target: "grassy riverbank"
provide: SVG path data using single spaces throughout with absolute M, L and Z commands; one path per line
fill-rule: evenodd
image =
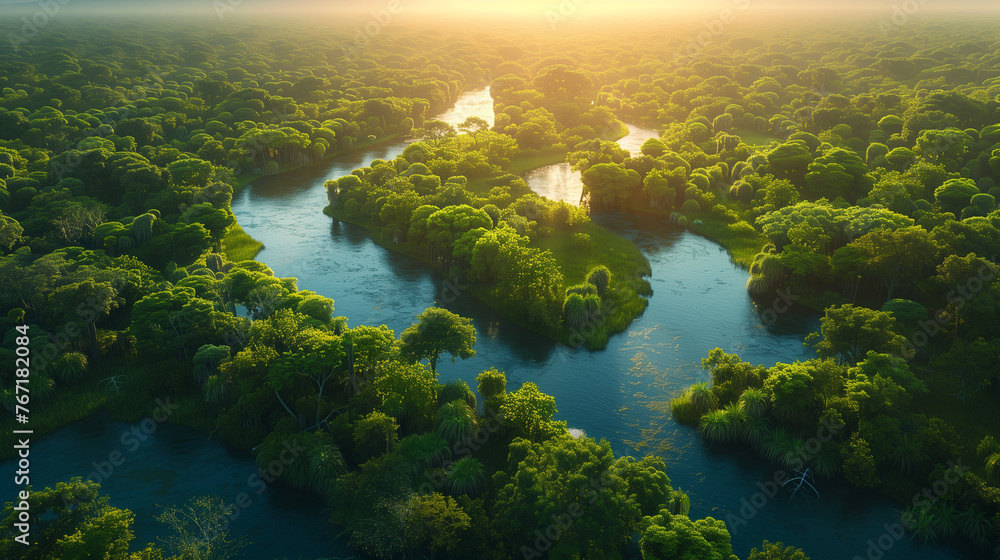
M 592 222 L 587 227 L 583 233 L 589 237 L 589 242 L 582 245 L 577 234 L 562 232 L 537 240 L 537 246 L 552 252 L 564 276 L 564 289 L 585 282 L 587 273 L 596 266 L 604 265 L 611 271 L 612 281 L 605 299 L 605 314 L 599 319 L 577 331 L 563 327 L 557 339 L 572 344 L 582 339 L 589 349 L 603 349 L 612 335 L 624 331 L 634 319 L 644 312 L 648 304 L 647 298 L 652 295 L 651 285 L 645 278 L 651 274 L 650 263 L 635 244 Z
M 748 270 L 753 261 L 754 256 L 761 252 L 765 245 L 769 242 L 767 238 L 761 234 L 750 236 L 738 229 L 734 229 L 729 223 L 717 218 L 708 216 L 700 218 L 702 223 L 688 229 L 694 233 L 702 236 L 718 244 L 727 250 L 733 263 L 742 268 Z
M 688 217 L 689 221 L 688 231 L 706 238 L 726 249 L 733 263 L 743 269 L 748 270 L 753 261 L 754 256 L 761 252 L 769 241 L 766 236 L 758 232 L 751 234 L 745 227 L 735 226 L 727 221 L 706 212 L 702 212 Z M 631 213 L 654 216 L 664 220 L 668 220 L 669 212 L 641 207 L 633 205 L 624 205 L 623 210 Z M 701 220 L 699 224 L 694 224 L 694 220 Z
M 237 221 L 227 231 L 222 241 L 222 252 L 229 261 L 234 262 L 238 262 L 255 259 L 259 252 L 264 249 L 264 244 L 246 233 Z
M 564 162 L 567 152 L 565 149 L 555 149 L 534 152 L 520 155 L 512 159 L 510 163 L 503 169 L 511 174 L 522 175 L 535 169 Z

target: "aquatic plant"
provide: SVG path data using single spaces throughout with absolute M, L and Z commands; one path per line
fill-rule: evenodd
M 984 512 L 968 508 L 961 512 L 958 516 L 958 522 L 960 531 L 963 536 L 980 547 L 987 547 L 991 541 L 991 537 L 993 530 L 989 517 Z
M 767 432 L 762 438 L 761 453 L 767 460 L 776 463 L 781 463 L 785 454 L 792 445 L 792 437 L 785 428 L 777 427 Z
M 707 412 L 701 417 L 698 429 L 700 434 L 707 440 L 713 442 L 722 442 L 731 439 L 733 431 L 733 426 L 731 417 L 727 415 L 725 411 L 719 410 Z
M 766 395 L 762 389 L 753 387 L 749 387 L 742 392 L 739 401 L 749 418 L 762 418 L 765 412 L 768 404 Z

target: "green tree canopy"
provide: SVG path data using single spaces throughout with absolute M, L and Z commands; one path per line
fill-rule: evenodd
M 810 334 L 806 341 L 815 345 L 820 356 L 835 358 L 844 363 L 854 365 L 861 361 L 871 351 L 898 356 L 902 356 L 904 337 L 896 333 L 897 323 L 891 314 L 849 304 L 828 307 L 821 321 L 821 332 Z
M 476 333 L 471 319 L 461 317 L 443 308 L 431 307 L 417 316 L 418 322 L 404 330 L 400 337 L 402 354 L 412 360 L 429 359 L 432 372 L 436 370 L 437 361 L 442 352 L 450 354 L 453 362 L 455 358 L 467 359 L 475 356 Z

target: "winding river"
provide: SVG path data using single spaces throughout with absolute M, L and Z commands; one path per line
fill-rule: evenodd
M 669 399 L 691 384 L 708 379 L 699 362 L 714 347 L 739 353 L 744 360 L 767 365 L 812 357 L 802 342 L 805 335 L 818 327 L 816 315 L 795 310 L 763 315 L 771 303 L 755 304 L 745 291 L 746 272 L 732 264 L 724 248 L 652 217 L 596 216 L 599 223 L 636 243 L 651 262 L 653 291 L 647 310 L 600 353 L 565 347 L 513 325 L 422 263 L 376 246 L 363 228 L 333 220 L 320 212 L 327 202 L 323 184 L 375 159 L 393 159 L 408 143 L 397 141 L 294 172 L 257 180 L 235 197 L 232 206 L 244 230 L 267 247 L 257 256 L 281 277 L 297 276 L 299 286 L 336 299 L 336 314 L 349 317 L 351 325 L 387 325 L 398 333 L 412 323 L 416 315 L 435 302 L 474 321 L 478 334 L 477 355 L 471 359 L 439 364 L 442 382 L 461 378 L 473 385 L 476 374 L 492 365 L 507 372 L 509 390 L 529 380 L 556 397 L 559 419 L 595 438 L 606 438 L 618 454 L 658 454 L 666 461 L 673 486 L 690 492 L 693 518 L 742 516 L 746 522 L 731 528 L 734 550 L 742 559 L 765 538 L 800 547 L 814 560 L 849 560 L 868 557 L 870 544 L 884 534 L 883 524 L 898 521 L 898 505 L 872 492 L 856 489 L 842 482 L 819 481 L 820 500 L 791 500 L 785 492 L 760 501 L 757 486 L 773 479 L 774 467 L 753 455 L 703 443 L 693 429 L 679 425 L 669 416 Z M 105 485 L 114 503 L 137 510 L 137 518 L 149 519 L 149 503 L 179 503 L 215 480 L 223 483 L 221 494 L 235 493 L 253 468 L 251 459 L 231 452 L 197 432 L 166 425 L 151 438 L 150 454 L 134 461 L 144 465 L 135 476 L 109 477 Z M 343 543 L 330 535 L 316 501 L 276 486 L 231 526 L 234 532 L 252 535 L 259 544 L 248 551 L 247 558 L 347 556 Z M 67 427 L 39 442 L 54 456 L 87 457 L 82 463 L 39 475 L 38 485 L 94 470 L 88 464 L 114 449 L 123 426 L 97 417 Z M 579 176 L 562 163 L 528 173 L 525 178 L 537 193 L 575 203 L 579 200 Z M 492 102 L 487 89 L 465 93 L 455 107 L 436 118 L 456 125 L 472 114 L 492 121 Z M 879 556 L 885 560 L 967 558 L 950 548 L 914 544 L 904 537 Z M 633 152 L 656 132 L 631 125 L 621 144 Z M 149 541 L 156 523 L 139 520 L 136 535 Z

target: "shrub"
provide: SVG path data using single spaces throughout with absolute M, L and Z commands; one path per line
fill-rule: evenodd
M 598 320 L 603 314 L 602 299 L 597 295 L 588 295 L 583 298 L 584 307 L 586 315 L 587 322 L 592 322 Z
M 718 403 L 717 398 L 706 382 L 701 382 L 690 387 L 679 397 L 671 401 L 672 414 L 679 422 L 687 424 L 697 424 L 702 416 L 716 407 Z
M 700 419 L 698 430 L 701 435 L 708 441 L 715 442 L 721 442 L 729 440 L 732 437 L 733 427 L 731 419 L 724 411 L 716 410 L 704 414 Z
M 693 199 L 689 199 L 684 202 L 681 208 L 681 212 L 687 215 L 700 213 L 701 209 L 701 205 L 697 200 Z
M 450 442 L 454 443 L 471 438 L 478 428 L 478 422 L 474 412 L 464 400 L 455 400 L 440 407 L 435 417 L 435 421 L 438 433 Z
M 564 318 L 568 327 L 573 328 L 579 328 L 585 325 L 587 320 L 587 312 L 583 296 L 578 293 L 569 293 L 564 302 L 563 310 Z
M 611 271 L 605 266 L 601 265 L 594 268 L 587 274 L 587 282 L 595 286 L 599 295 L 603 296 L 611 281 Z
M 578 294 L 581 296 L 585 296 L 598 293 L 595 285 L 588 282 L 588 283 L 579 284 L 566 289 L 566 295 L 574 294 Z
M 730 233 L 738 237 L 749 238 L 755 238 L 759 235 L 755 228 L 752 225 L 745 221 L 740 221 L 733 224 L 728 225 L 727 228 Z

